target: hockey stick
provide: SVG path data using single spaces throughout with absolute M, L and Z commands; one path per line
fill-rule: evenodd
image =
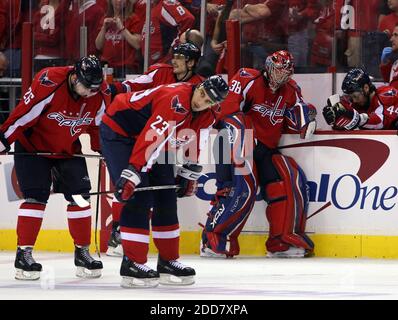
M 26 152 L 15 152 L 11 151 L 11 152 L 0 153 L 0 156 L 9 155 L 31 156 L 54 156 L 73 157 L 93 158 L 104 159 L 104 157 L 100 155 L 88 154 L 67 154 L 63 153 L 43 152 L 34 152 L 30 153 Z
M 100 251 L 98 247 L 98 239 L 97 235 L 98 229 L 99 209 L 100 203 L 100 194 L 97 194 L 96 201 L 95 223 L 95 240 L 94 238 L 96 251 L 97 253 L 99 258 L 101 258 L 100 253 Z M 98 166 L 99 164 L 97 179 L 98 179 L 97 184 L 97 192 L 100 192 L 101 178 L 102 160 L 100 157 L 99 161 Z
M 76 195 L 72 195 L 72 197 L 76 204 L 80 207 L 86 207 L 90 205 L 90 204 L 87 200 L 82 197 L 85 196 L 89 196 L 96 195 L 98 196 L 104 194 L 108 194 L 116 192 L 113 190 L 107 190 L 109 191 L 105 191 L 86 193 Z M 165 185 L 163 186 L 153 186 L 138 188 L 135 189 L 135 192 L 148 191 L 162 190 L 169 189 L 175 189 L 179 188 L 179 185 Z

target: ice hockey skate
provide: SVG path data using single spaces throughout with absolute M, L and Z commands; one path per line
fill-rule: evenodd
M 194 269 L 186 266 L 175 260 L 166 261 L 162 259 L 159 254 L 157 268 L 160 278 L 159 282 L 163 285 L 192 285 L 195 281 L 194 277 L 196 273 Z
M 102 262 L 97 260 L 93 259 L 89 252 L 89 246 L 84 246 L 80 247 L 75 245 L 75 266 L 77 267 L 76 274 L 77 277 L 86 278 L 98 278 L 101 276 L 103 267 Z
M 16 269 L 15 279 L 22 280 L 36 280 L 40 278 L 40 273 L 42 270 L 42 265 L 38 263 L 33 259 L 32 254 L 32 247 L 18 247 L 17 250 L 15 261 L 14 265 Z
M 266 258 L 301 258 L 310 257 L 312 253 L 305 249 L 304 248 L 290 247 L 289 249 L 285 251 L 273 252 L 267 252 Z
M 154 287 L 158 286 L 159 282 L 159 276 L 158 272 L 143 264 L 139 264 L 135 262 L 130 260 L 127 256 L 124 255 L 120 270 L 120 274 L 122 277 L 121 286 L 125 288 L 147 288 Z
M 113 227 L 112 230 L 110 237 L 108 241 L 108 248 L 106 252 L 107 257 L 108 256 L 121 257 L 123 256 L 123 248 L 121 243 L 121 239 L 119 226 L 115 227 Z

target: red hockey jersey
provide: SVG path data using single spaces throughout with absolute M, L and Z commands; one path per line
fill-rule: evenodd
M 269 87 L 266 80 L 261 72 L 254 69 L 242 68 L 234 75 L 229 84 L 230 88 L 228 95 L 221 105 L 221 113 L 224 115 L 242 111 L 252 119 L 255 132 L 255 137 L 265 145 L 270 148 L 277 148 L 281 135 L 285 128 L 289 126 L 290 122 L 287 116 L 287 111 L 298 103 L 303 103 L 300 89 L 295 81 L 291 80 L 286 84 L 273 93 Z
M 149 67 L 148 71 L 144 74 L 132 80 L 127 80 L 123 82 L 124 92 L 130 92 L 144 90 L 152 88 L 161 85 L 175 83 L 179 81 L 173 72 L 173 68 L 171 65 L 159 63 L 160 64 L 155 64 Z M 199 75 L 194 74 L 191 78 L 185 81 L 194 84 L 198 84 L 205 80 Z
M 365 124 L 361 126 L 361 129 L 366 129 L 381 130 L 379 129 L 394 130 L 398 128 L 396 126 L 398 122 L 398 90 L 393 87 L 389 86 L 383 86 L 376 89 L 376 93 L 371 100 L 368 110 L 364 110 L 354 104 L 350 103 L 347 98 L 343 98 L 341 102 L 347 108 L 352 108 L 356 109 L 360 113 L 366 113 L 368 116 L 368 120 Z
M 200 151 L 201 147 L 208 136 L 210 128 L 214 124 L 216 117 L 215 113 L 210 109 L 197 113 L 191 112 L 191 100 L 195 85 L 187 83 L 180 83 L 160 86 L 148 90 L 122 94 L 118 94 L 103 116 L 103 122 L 119 134 L 123 136 L 136 138 L 136 142 L 132 151 L 129 162 L 138 170 L 144 172 L 151 168 L 153 162 L 162 150 L 168 150 L 180 148 L 192 143 L 196 143 L 196 149 Z M 196 161 L 199 155 L 197 151 L 196 157 L 191 159 Z
M 81 145 L 79 139 L 80 134 L 98 131 L 98 127 L 106 107 L 110 102 L 110 91 L 105 81 L 102 85 L 100 93 L 88 98 L 79 97 L 76 101 L 71 94 L 68 84 L 68 78 L 74 67 L 55 67 L 42 69 L 34 78 L 31 86 L 25 94 L 18 105 L 0 129 L 10 144 L 17 140 L 30 152 L 48 152 L 72 154 L 81 152 Z

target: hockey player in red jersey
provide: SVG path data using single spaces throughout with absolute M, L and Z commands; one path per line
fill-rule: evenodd
M 160 85 L 182 82 L 188 82 L 194 84 L 199 84 L 205 79 L 195 73 L 195 68 L 201 54 L 200 50 L 193 43 L 183 43 L 173 48 L 173 58 L 170 65 L 168 64 L 158 64 L 152 65 L 146 73 L 132 80 L 127 80 L 122 83 L 116 83 L 117 90 L 123 92 L 130 92 L 143 90 L 153 88 Z M 108 246 L 107 255 L 112 256 L 119 256 L 123 255 L 121 245 L 119 225 L 120 215 L 123 205 L 123 204 L 114 199 L 112 203 L 112 216 L 113 220 L 111 236 L 108 242 Z
M 74 66 L 46 68 L 40 71 L 34 78 L 31 86 L 22 98 L 19 104 L 0 129 L 0 152 L 9 150 L 11 144 L 15 142 L 15 168 L 19 185 L 25 200 L 19 208 L 17 225 L 18 247 L 15 261 L 16 279 L 27 280 L 39 279 L 42 266 L 33 259 L 32 253 L 42 222 L 52 183 L 55 191 L 63 193 L 68 202 L 67 211 L 69 229 L 75 245 L 75 263 L 78 277 L 97 277 L 101 275 L 102 263 L 93 259 L 89 253 L 91 230 L 91 207 L 80 208 L 72 199 L 72 195 L 90 192 L 91 187 L 85 159 L 81 157 L 75 157 L 71 155 L 81 153 L 80 134 L 86 132 L 92 135 L 92 150 L 99 150 L 98 126 L 106 107 L 110 102 L 110 93 L 107 86 L 103 81 L 101 64 L 95 56 L 81 58 Z M 31 155 L 25 153 L 46 152 L 65 154 L 56 157 Z
M 111 179 L 116 187 L 115 196 L 119 201 L 126 203 L 122 210 L 120 221 L 121 236 L 124 254 L 120 271 L 123 287 L 150 287 L 162 284 L 190 285 L 194 282 L 195 270 L 179 263 L 179 226 L 177 214 L 177 197 L 191 196 L 196 192 L 201 166 L 195 164 L 198 158 L 197 148 L 189 149 L 190 161 L 177 169 L 177 180 L 180 186 L 177 192 L 173 189 L 134 193 L 136 187 L 172 185 L 176 182 L 172 157 L 176 148 L 186 146 L 196 141 L 196 146 L 200 146 L 200 142 L 206 133 L 200 129 L 209 129 L 215 122 L 217 115 L 211 106 L 217 106 L 225 97 L 228 92 L 228 86 L 220 76 L 212 76 L 198 85 L 184 83 L 159 86 L 148 90 L 117 95 L 104 116 L 100 128 L 102 152 L 106 159 Z M 149 245 L 149 225 L 151 221 L 152 236 L 159 253 L 157 272 L 146 266 Z M 152 207 L 153 211 L 150 218 L 148 213 Z
M 373 85 L 367 73 L 361 69 L 356 68 L 349 71 L 342 82 L 342 90 L 345 95 L 337 103 L 329 102 L 323 110 L 323 115 L 327 123 L 337 130 L 372 129 L 387 129 L 396 130 L 398 127 L 398 91 L 394 87 L 388 86 L 384 86 L 377 88 Z
M 266 215 L 270 226 L 269 235 L 266 245 L 269 257 L 303 257 L 313 252 L 314 244 L 305 233 L 305 229 L 308 200 L 306 181 L 304 173 L 293 159 L 280 153 L 278 145 L 282 132 L 288 128 L 299 131 L 302 138 L 310 136 L 315 129 L 315 109 L 304 102 L 298 85 L 291 78 L 294 70 L 293 59 L 289 52 L 282 50 L 274 53 L 267 57 L 264 71 L 245 68 L 239 70 L 230 81 L 230 89 L 227 97 L 221 106 L 222 114 L 230 114 L 242 111 L 252 121 L 257 142 L 254 152 L 254 159 L 258 175 L 258 181 L 263 199 L 267 202 Z M 204 241 L 202 249 L 211 250 L 217 254 L 232 255 L 237 254 L 228 250 L 220 251 L 209 242 Z

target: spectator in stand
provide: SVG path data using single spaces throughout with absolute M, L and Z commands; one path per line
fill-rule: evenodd
M 108 7 L 108 0 L 96 0 L 96 2 L 104 11 L 105 12 L 107 11 Z
M 34 54 L 34 68 L 36 72 L 46 67 L 51 67 L 64 65 L 65 61 L 64 59 L 65 49 L 63 33 L 65 25 L 64 19 L 66 14 L 67 7 L 66 6 L 68 1 L 64 0 L 41 0 L 34 14 L 33 22 Z
M 316 33 L 312 44 L 310 58 L 310 64 L 313 66 L 321 66 L 328 67 L 332 65 L 332 59 L 333 41 L 335 26 L 335 13 L 333 0 L 325 0 L 323 5 L 319 13 L 319 16 L 313 21 L 315 28 Z
M 381 19 L 378 28 L 378 30 L 384 32 L 388 34 L 388 36 L 391 36 L 395 27 L 395 26 L 398 22 L 398 0 L 388 0 L 387 4 L 389 8 L 392 12 Z
M 134 5 L 137 1 L 121 0 L 110 0 L 110 4 L 106 17 L 103 21 L 102 27 L 95 40 L 96 47 L 101 53 L 101 60 L 107 62 L 109 66 L 113 68 L 115 77 L 124 77 L 126 73 L 137 73 L 139 68 L 136 56 L 136 50 L 140 48 L 140 38 L 139 33 L 143 25 L 142 17 L 134 14 Z
M 289 27 L 288 48 L 289 52 L 293 55 L 295 63 L 295 67 L 304 67 L 308 66 L 309 44 L 310 39 L 309 32 L 309 22 L 315 20 L 319 14 L 320 5 L 319 0 L 289 0 Z
M 29 20 L 30 10 L 30 1 L 14 0 L 2 0 L 0 3 L 0 37 L 3 37 L 2 44 L 5 49 L 4 52 L 9 62 L 9 67 L 5 75 L 11 77 L 20 77 L 21 61 L 22 33 L 22 23 Z
M 239 19 L 243 27 L 243 35 L 242 44 L 245 45 L 249 55 L 243 52 L 242 56 L 245 57 L 252 55 L 252 61 L 243 61 L 244 65 L 250 64 L 254 68 L 261 69 L 267 56 L 276 51 L 287 49 L 288 29 L 288 0 L 268 0 L 261 3 L 247 4 L 241 9 L 235 9 L 231 11 L 229 19 Z
M 381 20 L 386 16 L 392 12 L 389 8 L 388 4 L 388 0 L 383 0 L 381 4 L 380 5 L 379 14 L 380 12 L 378 19 L 378 25 L 380 25 Z
M 103 6 L 99 4 L 99 0 L 95 1 L 96 0 L 72 0 L 67 15 L 65 40 L 66 42 L 66 56 L 69 62 L 76 61 L 81 57 L 80 38 L 80 27 L 85 26 L 87 29 L 87 55 L 94 55 L 98 56 L 99 52 L 96 47 L 95 44 L 96 35 L 100 32 L 105 14 Z M 107 9 L 107 3 L 105 0 L 106 7 Z
M 384 81 L 389 83 L 389 85 L 394 87 L 398 89 L 398 22 L 393 31 L 390 39 L 392 46 L 384 48 L 381 57 L 380 71 Z
M 170 50 L 177 42 L 182 33 L 189 29 L 193 28 L 195 20 L 194 16 L 179 2 L 175 0 L 160 0 L 153 6 L 151 13 L 151 21 L 150 50 L 149 64 L 160 63 L 169 61 L 172 55 Z M 142 28 L 141 50 L 144 55 L 145 30 Z

